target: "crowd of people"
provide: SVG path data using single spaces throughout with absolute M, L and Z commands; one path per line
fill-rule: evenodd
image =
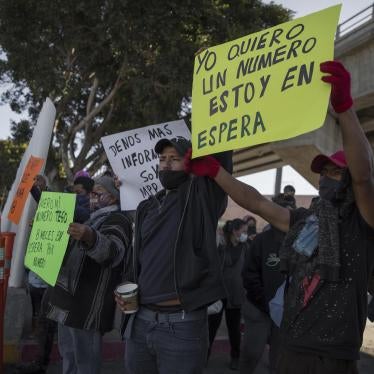
M 343 149 L 330 156 L 320 155 L 311 161 L 311 170 L 320 175 L 319 194 L 309 209 L 296 207 L 295 188 L 287 185 L 282 193 L 269 200 L 252 187 L 232 177 L 232 155 L 230 151 L 191 160 L 191 143 L 184 138 L 162 139 L 154 146 L 159 158 L 159 178 L 164 189 L 139 204 L 134 218 L 121 210 L 117 180 L 108 174 L 94 179 L 83 172 L 76 176 L 71 192 L 78 194 L 74 220 L 69 227 L 70 242 L 55 287 L 48 287 L 30 271 L 28 276 L 35 314 L 39 327 L 50 321 L 52 326 L 44 329 L 44 337 L 51 337 L 57 324 L 59 349 L 63 362 L 63 373 L 100 373 L 102 335 L 112 329 L 116 304 L 123 313 L 122 331 L 125 342 L 125 363 L 128 374 L 202 373 L 207 364 L 214 339 L 224 312 L 231 346 L 230 368 L 245 373 L 254 373 L 267 343 L 269 347 L 270 373 L 289 373 L 344 374 L 357 373 L 357 362 L 367 315 L 367 294 L 374 266 L 374 163 L 372 151 L 352 107 L 349 72 L 339 62 L 321 63 L 321 71 L 326 74 L 322 80 L 332 85 L 331 103 L 336 113 L 343 138 Z M 261 233 L 256 231 L 256 219 L 251 215 L 228 221 L 222 227 L 218 223 L 226 208 L 228 195 L 240 206 L 270 223 Z M 138 311 L 128 314 L 130 306 L 120 295 L 113 293 L 117 285 L 125 280 L 138 285 Z M 41 373 L 47 368 L 49 352 L 41 339 L 38 367 Z M 47 185 L 41 176 L 37 179 L 31 192 L 36 201 Z M 31 372 L 29 367 L 24 367 L 17 372 Z

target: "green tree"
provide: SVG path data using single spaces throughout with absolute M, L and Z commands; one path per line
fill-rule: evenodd
M 14 180 L 22 157 L 27 145 L 25 144 L 16 144 L 12 140 L 8 139 L 9 140 L 0 140 L 0 170 L 3 170 L 0 174 L 0 211 L 2 206 L 7 195 L 7 193 L 10 189 Z
M 12 83 L 11 87 L 1 96 L 2 103 L 9 103 L 15 112 L 29 111 L 30 120 L 34 122 L 44 100 L 48 95 L 57 107 L 57 120 L 52 148 L 55 169 L 62 163 L 69 180 L 75 171 L 87 166 L 92 173 L 107 160 L 98 140 L 104 135 L 136 127 L 175 119 L 179 115 L 188 115 L 188 105 L 181 111 L 181 104 L 190 101 L 194 55 L 199 48 L 220 43 L 287 21 L 293 12 L 272 3 L 264 4 L 258 0 L 187 0 L 183 1 L 129 0 L 0 0 L 0 83 Z
M 10 129 L 11 135 L 11 140 L 12 140 L 17 144 L 23 144 L 28 143 L 32 135 L 33 129 L 33 127 L 29 120 L 20 120 L 19 122 L 11 121 L 11 125 Z

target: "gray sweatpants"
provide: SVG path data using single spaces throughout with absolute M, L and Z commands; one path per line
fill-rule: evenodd
M 99 374 L 101 366 L 101 347 L 102 337 L 99 332 L 90 330 L 76 329 L 58 323 L 58 345 L 60 354 L 63 360 L 63 374 Z
M 250 374 L 254 372 L 262 356 L 264 350 L 267 343 L 270 345 L 269 358 L 271 373 L 275 372 L 278 350 L 279 328 L 272 322 L 271 318 L 249 302 L 247 300 L 242 306 L 242 314 L 245 326 L 244 335 L 241 347 L 240 360 L 240 374 Z

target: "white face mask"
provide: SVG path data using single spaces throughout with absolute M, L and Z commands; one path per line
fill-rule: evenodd
M 249 236 L 245 233 L 241 233 L 240 237 L 239 238 L 239 242 L 243 243 L 247 241 L 248 237 Z

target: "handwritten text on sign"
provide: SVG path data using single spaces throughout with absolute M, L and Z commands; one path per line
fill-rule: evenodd
M 44 163 L 44 159 L 31 156 L 27 164 L 13 200 L 8 216 L 9 220 L 16 224 L 18 224 L 22 215 L 22 212 L 24 207 L 30 191 L 34 182 L 35 176 L 39 173 L 42 168 Z
M 115 174 L 121 179 L 121 206 L 122 210 L 134 210 L 141 201 L 156 193 L 162 189 L 161 185 L 158 178 L 158 156 L 154 150 L 155 145 L 160 139 L 165 138 L 170 139 L 179 137 L 183 137 L 189 140 L 191 135 L 183 119 L 157 125 L 154 125 L 111 135 L 101 138 L 102 142 L 109 161 Z
M 225 151 L 292 137 L 314 130 L 322 125 L 326 114 L 330 89 L 330 85 L 321 81 L 320 63 L 333 58 L 334 38 L 341 6 L 339 5 L 324 10 L 206 50 L 197 55 L 195 59 L 193 87 L 192 133 L 193 157 Z
M 25 257 L 25 265 L 49 284 L 54 286 L 56 282 L 66 250 L 69 238 L 67 231 L 69 224 L 73 221 L 76 195 L 72 194 L 48 192 L 43 192 L 33 221 L 32 229 Z

